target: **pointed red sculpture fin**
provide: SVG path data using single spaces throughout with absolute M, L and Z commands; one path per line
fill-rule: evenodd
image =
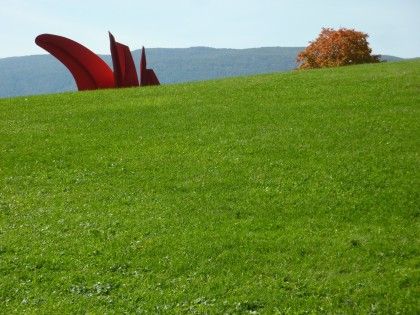
M 147 77 L 146 70 L 147 64 L 146 60 L 145 51 L 144 47 L 142 47 L 142 50 L 140 62 L 140 85 L 143 86 L 147 85 Z
M 109 31 L 110 44 L 110 48 L 112 57 L 114 72 L 115 87 L 126 87 L 139 86 L 137 72 L 129 47 L 120 43 L 116 42 L 114 37 Z
M 56 35 L 48 34 L 43 34 L 36 37 L 35 42 L 36 44 L 46 50 L 64 64 L 72 74 L 79 90 L 89 90 L 106 88 L 110 88 L 114 87 L 114 76 L 112 71 L 102 59 L 84 46 L 68 38 Z
M 114 36 L 109 32 L 110 46 L 111 53 L 113 66 L 114 75 L 115 87 L 121 87 L 122 85 L 122 72 L 121 67 L 118 50 L 115 40 Z
M 145 52 L 145 48 L 143 47 L 142 46 L 142 50 L 140 62 L 140 84 L 141 86 L 160 85 L 160 83 L 153 69 L 147 69 L 147 64 Z
M 153 69 L 146 69 L 147 76 L 148 80 L 148 85 L 160 85 L 160 83 Z

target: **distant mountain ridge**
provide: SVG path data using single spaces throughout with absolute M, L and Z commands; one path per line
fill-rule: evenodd
M 290 71 L 298 66 L 295 62 L 298 52 L 306 47 L 270 47 L 243 49 L 219 49 L 207 47 L 192 47 L 190 48 L 151 48 L 146 50 L 148 67 L 154 69 L 161 83 L 166 84 L 206 80 L 229 77 L 286 71 Z M 48 54 L 19 57 L 14 57 L 0 59 L 0 97 L 8 97 L 54 93 L 78 90 L 71 74 L 65 66 L 54 57 Z M 140 50 L 131 51 L 137 68 L 139 66 Z M 112 68 L 111 55 L 99 55 L 103 60 Z M 394 61 L 403 59 L 391 56 L 383 56 L 383 60 Z

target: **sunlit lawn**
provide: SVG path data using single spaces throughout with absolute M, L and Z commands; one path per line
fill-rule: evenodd
M 218 314 L 303 314 L 307 313 L 358 314 L 415 314 L 420 312 L 419 249 L 419 139 L 420 61 L 346 67 L 326 70 L 304 71 L 155 87 L 72 93 L 0 100 L 0 313 L 69 314 L 177 313 Z

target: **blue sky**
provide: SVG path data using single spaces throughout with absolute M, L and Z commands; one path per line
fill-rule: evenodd
M 35 36 L 44 33 L 51 33 L 68 37 L 84 45 L 98 54 L 109 54 L 108 29 L 112 32 L 118 41 L 127 45 L 133 50 L 144 46 L 150 48 L 158 47 L 173 48 L 204 46 L 219 48 L 245 48 L 275 46 L 307 46 L 309 41 L 315 39 L 323 27 L 337 28 L 341 27 L 352 28 L 369 34 L 369 42 L 374 54 L 394 55 L 401 57 L 420 57 L 420 0 L 352 0 L 348 1 L 334 0 L 231 0 L 122 0 L 116 1 L 96 0 L 0 0 L 0 21 L 1 33 L 0 58 L 47 53 L 34 44 Z

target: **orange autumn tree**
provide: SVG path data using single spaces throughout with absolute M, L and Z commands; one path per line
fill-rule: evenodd
M 317 39 L 315 41 L 311 41 L 309 46 L 304 50 L 299 53 L 296 62 L 301 63 L 298 69 L 309 69 L 331 67 L 335 67 L 349 65 L 367 63 L 373 63 L 380 62 L 380 55 L 371 55 L 372 51 L 367 41 L 367 34 L 351 29 L 341 28 L 337 30 L 330 28 L 323 28 Z

